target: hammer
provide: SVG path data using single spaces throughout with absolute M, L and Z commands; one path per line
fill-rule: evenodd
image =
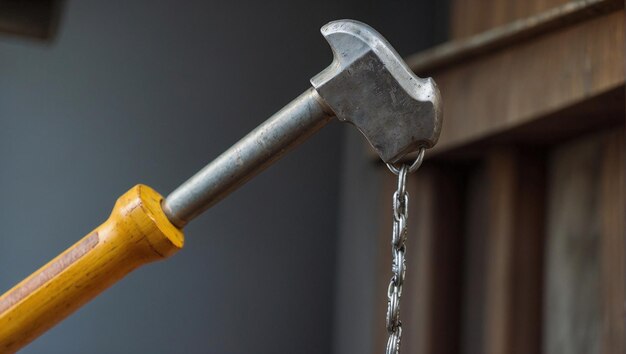
M 144 264 L 168 257 L 183 247 L 184 240 L 182 228 L 201 213 L 222 199 L 328 123 L 334 117 L 354 125 L 365 137 L 384 162 L 392 164 L 398 162 L 409 153 L 434 146 L 439 136 L 442 120 L 441 100 L 439 90 L 432 79 L 421 79 L 414 75 L 397 53 L 382 36 L 369 26 L 353 20 L 342 20 L 329 23 L 320 29 L 333 51 L 334 58 L 332 64 L 310 80 L 312 86 L 164 198 L 150 187 L 141 184 L 132 188 L 118 199 L 109 218 L 93 231 L 0 297 L 0 352 L 9 353 L 17 351 L 133 270 Z

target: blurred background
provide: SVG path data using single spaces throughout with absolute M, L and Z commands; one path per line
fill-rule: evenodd
M 294 1 L 66 1 L 2 1 L 0 6 L 5 30 L 0 39 L 0 192 L 5 204 L 0 216 L 5 231 L 0 239 L 0 290 L 5 291 L 104 221 L 117 198 L 136 183 L 145 183 L 165 195 L 311 85 L 309 79 L 330 64 L 333 54 L 318 29 L 333 19 L 352 18 L 364 21 L 381 31 L 406 55 L 445 39 L 444 5 L 426 2 Z M 25 353 L 324 353 L 332 351 L 334 301 L 336 289 L 339 209 L 345 133 L 353 128 L 335 122 L 186 228 L 186 248 L 167 261 L 139 269 L 25 349 Z M 374 203 L 377 190 L 362 191 Z
M 612 0 L 456 0 L 207 2 L 203 1 L 0 1 L 0 195 L 4 201 L 0 218 L 0 293 L 8 289 L 103 222 L 117 198 L 136 183 L 145 183 L 165 195 L 309 86 L 308 80 L 332 62 L 332 54 L 318 28 L 333 19 L 352 18 L 368 23 L 384 35 L 419 76 L 432 76 L 443 91 L 445 120 L 440 141 L 417 174 L 411 176 L 407 283 L 402 299 L 403 353 L 624 353 L 624 251 L 624 108 L 624 2 Z M 396 181 L 352 127 L 335 122 L 185 228 L 186 247 L 170 259 L 141 267 L 24 349 L 24 353 L 374 353 L 384 351 L 387 283 L 390 275 L 391 198 Z

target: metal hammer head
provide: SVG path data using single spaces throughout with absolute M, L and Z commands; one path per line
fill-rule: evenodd
M 364 135 L 383 160 L 388 163 L 396 162 L 408 153 L 415 151 L 422 147 L 429 148 L 435 145 L 439 136 L 442 122 L 441 94 L 432 78 L 422 79 L 415 76 L 399 55 L 381 35 L 368 25 L 354 20 L 340 20 L 331 22 L 322 27 L 321 32 L 332 48 L 334 59 L 331 65 L 310 80 L 312 85 L 341 121 L 346 121 L 355 125 Z

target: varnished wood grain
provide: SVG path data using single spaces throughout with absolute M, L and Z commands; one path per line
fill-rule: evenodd
M 39 272 L 34 277 L 29 277 L 27 281 L 21 283 L 12 290 L 0 303 L 0 313 L 2 313 L 25 298 L 66 269 L 96 246 L 99 242 L 98 232 L 94 232 L 81 240 L 72 247 L 69 251 L 64 253 L 48 264 L 46 268 Z
M 54 325 L 66 317 L 140 265 L 166 257 L 178 251 L 183 245 L 183 233 L 169 222 L 161 209 L 161 196 L 147 186 L 137 185 L 119 198 L 109 219 L 84 238 L 0 297 L 0 353 L 15 352 Z

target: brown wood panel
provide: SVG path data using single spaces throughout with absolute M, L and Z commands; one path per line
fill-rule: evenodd
M 515 210 L 515 185 L 517 181 L 516 166 L 512 154 L 507 151 L 498 151 L 493 153 L 488 157 L 487 166 L 487 174 L 490 185 L 488 192 L 489 198 L 487 228 L 487 271 L 485 275 L 487 279 L 486 301 L 488 305 L 486 311 L 484 338 L 484 353 L 490 354 L 510 353 L 512 330 L 512 291 L 513 253 Z
M 467 178 L 467 190 L 465 200 L 466 206 L 464 240 L 463 274 L 462 311 L 462 354 L 480 354 L 485 353 L 484 346 L 485 317 L 487 304 L 485 300 L 486 294 L 487 248 L 487 244 L 488 197 L 489 183 L 483 163 L 475 163 Z
M 615 354 L 626 353 L 625 342 L 625 292 L 626 266 L 624 253 L 626 249 L 625 239 L 626 231 L 625 189 L 624 185 L 625 153 L 624 130 L 622 128 L 608 134 L 604 140 L 602 153 L 600 202 L 602 213 L 601 217 L 602 233 L 600 243 L 600 268 L 602 276 L 601 294 L 602 300 L 602 326 L 601 341 L 603 354 Z
M 542 151 L 526 151 L 517 153 L 516 159 L 518 184 L 516 188 L 515 220 L 512 226 L 514 230 L 513 251 L 512 317 L 514 322 L 514 328 L 511 338 L 512 349 L 509 353 L 514 354 L 539 353 L 541 346 L 542 306 L 543 288 L 545 221 L 545 183 L 546 179 L 545 160 Z
M 556 6 L 571 2 L 577 2 L 570 0 L 452 0 L 451 4 L 450 31 L 451 38 L 460 38 L 467 37 L 516 20 L 534 15 L 547 10 Z
M 524 42 L 510 48 L 436 72 L 432 73 L 442 92 L 445 116 L 440 140 L 433 152 L 440 153 L 522 125 L 624 85 L 624 11 L 618 11 L 539 37 L 532 41 Z
M 405 61 L 416 73 L 423 74 L 439 70 L 507 47 L 511 47 L 523 41 L 532 40 L 540 36 L 605 14 L 623 9 L 625 4 L 622 0 L 587 0 L 570 2 L 533 16 L 524 18 L 507 24 L 472 36 L 468 38 L 451 40 L 424 51 L 408 56 Z
M 549 353 L 586 353 L 624 353 L 624 187 L 624 149 L 623 127 L 586 136 L 556 147 L 550 156 L 549 213 L 547 249 L 547 270 L 545 302 L 544 352 Z
M 408 279 L 403 301 L 404 351 L 415 353 L 624 353 L 625 266 L 624 261 L 624 133 L 604 133 L 572 141 L 572 137 L 624 124 L 624 62 L 625 42 L 623 3 L 611 0 L 575 1 L 580 6 L 562 25 L 548 25 L 531 36 L 513 34 L 514 41 L 428 68 L 443 93 L 445 120 L 439 145 L 428 155 L 436 157 L 415 176 L 410 191 L 412 199 L 408 256 Z M 549 10 L 568 1 L 554 0 L 520 2 L 456 0 L 463 7 L 466 34 Z M 389 280 L 389 231 L 384 234 L 385 272 L 381 287 Z M 484 158 L 486 163 L 468 167 L 467 160 Z M 391 194 L 396 181 L 390 180 L 384 193 Z M 385 309 L 381 303 L 381 324 Z M 385 346 L 382 335 L 379 347 Z
M 486 178 L 488 199 L 486 255 L 485 327 L 482 340 L 484 353 L 535 353 L 539 351 L 541 336 L 541 298 L 544 216 L 544 162 L 540 153 L 501 148 L 488 154 L 486 162 Z
M 599 161 L 598 148 L 599 140 L 579 146 L 568 146 L 559 148 L 553 153 L 550 165 L 550 204 L 547 253 L 547 277 L 545 343 L 544 351 L 550 353 L 598 353 L 599 346 L 597 336 L 598 320 L 598 302 L 599 272 L 597 268 L 597 236 L 593 231 L 597 217 L 597 208 L 592 187 L 597 179 L 595 162 Z
M 460 353 L 461 325 L 461 314 L 462 272 L 464 203 L 465 187 L 463 170 L 455 165 L 438 164 L 435 178 L 434 199 L 435 203 L 431 206 L 434 210 L 434 217 L 435 223 L 432 234 L 424 236 L 432 238 L 432 287 L 431 316 L 429 320 L 429 326 L 433 340 L 429 353 L 434 354 Z

